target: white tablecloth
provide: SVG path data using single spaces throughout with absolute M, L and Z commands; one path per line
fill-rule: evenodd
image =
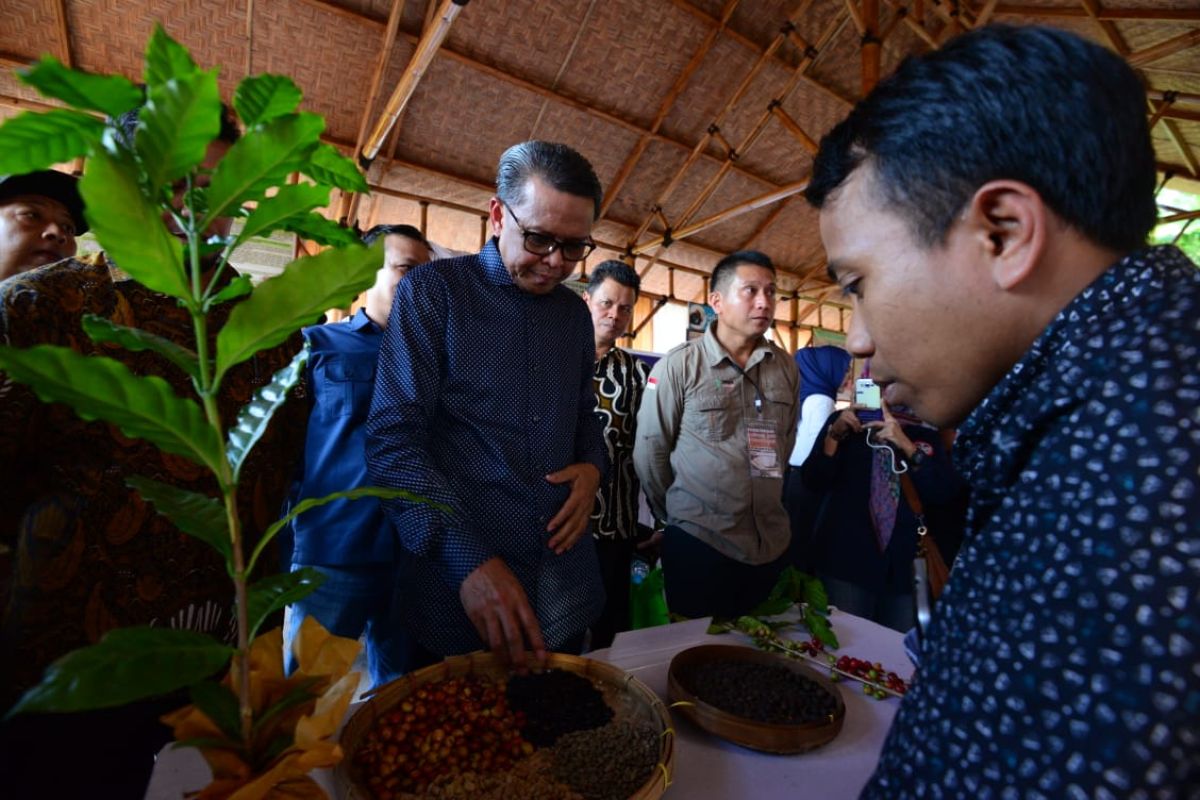
M 832 742 L 809 753 L 787 756 L 763 754 L 723 741 L 694 726 L 678 713 L 672 714 L 677 735 L 673 783 L 666 796 L 680 800 L 758 800 L 813 798 L 824 800 L 856 798 L 874 769 L 886 734 L 899 704 L 898 697 L 880 701 L 863 695 L 859 682 L 847 681 L 839 683 L 847 709 L 842 730 Z M 737 634 L 707 635 L 708 619 L 619 634 L 610 649 L 589 653 L 589 657 L 607 661 L 632 673 L 668 702 L 667 681 L 669 661 L 679 651 L 700 644 L 749 644 L 748 638 Z M 903 648 L 901 634 L 864 619 L 834 610 L 832 621 L 841 646 L 838 652 L 881 664 L 907 679 L 914 669 Z
M 807 754 L 788 756 L 762 754 L 720 740 L 691 725 L 679 714 L 673 714 L 676 737 L 673 783 L 666 796 L 678 800 L 793 800 L 806 797 L 834 800 L 857 797 L 876 764 L 883 741 L 900 701 L 894 697 L 880 702 L 862 694 L 859 682 L 839 682 L 846 707 L 845 723 L 836 740 Z M 749 644 L 741 634 L 707 635 L 708 619 L 618 634 L 612 647 L 587 654 L 590 658 L 606 661 L 632 673 L 668 703 L 667 676 L 670 659 L 682 650 L 702 643 Z M 832 622 L 841 644 L 840 653 L 882 664 L 907 679 L 913 670 L 898 633 L 866 620 L 834 610 Z M 179 800 L 185 791 L 199 789 L 209 781 L 209 770 L 196 749 L 172 750 L 169 745 L 159 756 L 146 795 L 146 800 Z M 334 797 L 332 773 L 318 769 L 312 776 Z

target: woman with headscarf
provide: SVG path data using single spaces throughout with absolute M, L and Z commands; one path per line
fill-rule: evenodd
M 789 563 L 809 572 L 812 528 L 820 496 L 804 488 L 799 471 L 830 414 L 835 410 L 836 397 L 848 373 L 852 359 L 848 352 L 837 346 L 804 347 L 794 354 L 800 376 L 799 400 L 801 409 L 796 438 L 784 484 L 784 503 L 789 515 L 792 532 Z
M 918 519 L 902 488 L 902 472 L 910 482 L 932 533 L 953 533 L 936 530 L 946 518 L 941 512 L 953 506 L 965 487 L 952 465 L 939 431 L 922 423 L 903 409 L 890 409 L 884 401 L 881 420 L 863 421 L 856 405 L 830 415 L 821 430 L 818 440 L 799 472 L 805 488 L 821 496 L 812 538 L 811 569 L 823 582 L 833 606 L 903 632 L 914 625 L 912 562 L 916 551 Z M 940 520 L 937 525 L 928 523 L 932 516 Z M 947 560 L 953 556 L 942 546 Z

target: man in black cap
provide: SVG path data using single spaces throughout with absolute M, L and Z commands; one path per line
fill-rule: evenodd
M 71 257 L 76 253 L 76 236 L 88 230 L 83 213 L 83 202 L 78 192 L 76 178 L 53 169 L 18 175 L 0 176 L 0 281 L 21 272 Z

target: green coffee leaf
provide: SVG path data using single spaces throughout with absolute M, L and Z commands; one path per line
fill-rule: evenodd
M 239 410 L 235 424 L 228 430 L 226 453 L 232 472 L 232 479 L 236 482 L 245 459 L 266 430 L 274 414 L 287 400 L 288 392 L 302 380 L 305 366 L 310 354 L 310 346 L 306 343 L 288 365 L 276 372 L 269 383 L 259 388 L 248 403 Z
M 86 204 L 85 214 L 93 232 L 109 257 L 138 282 L 153 290 L 181 299 L 191 299 L 191 290 L 183 269 L 181 242 L 167 230 L 161 216 L 161 210 L 143 197 L 136 166 L 102 148 L 90 158 L 78 188 Z
M 369 187 L 365 178 L 354 162 L 345 156 L 334 145 L 322 144 L 313 152 L 308 164 L 301 166 L 302 172 L 320 183 L 332 186 L 347 191 L 365 194 L 369 192 Z
M 285 220 L 298 215 L 307 213 L 318 207 L 327 205 L 329 201 L 330 189 L 322 186 L 309 184 L 283 185 L 274 196 L 261 200 L 249 215 L 237 240 L 238 245 L 255 236 L 265 235 L 280 228 Z
M 97 644 L 74 651 L 54 662 L 46 671 L 41 683 L 27 691 L 8 713 L 8 717 L 23 712 L 72 712 L 121 706 L 134 701 L 165 694 L 195 683 L 212 675 L 227 664 L 233 650 L 208 636 L 194 631 L 165 628 L 134 627 L 111 630 Z
M 185 457 L 219 473 L 221 464 L 221 444 L 216 431 L 209 425 L 197 403 L 177 396 L 167 382 L 156 376 L 143 377 L 133 374 L 124 364 L 109 358 L 82 355 L 66 347 L 38 345 L 24 350 L 0 345 L 0 368 L 13 380 L 29 385 L 42 401 L 69 404 L 84 420 L 101 420 L 117 425 L 126 436 L 146 439 L 165 451 Z
M 262 74 L 245 78 L 239 84 L 234 94 L 233 105 L 243 124 L 248 128 L 286 114 L 291 114 L 295 112 L 302 98 L 302 92 L 290 78 L 280 75 Z
M 318 213 L 302 213 L 284 220 L 279 224 L 283 229 L 301 236 L 301 238 L 317 242 L 325 246 L 337 247 L 358 244 L 360 240 L 350 229 L 330 220 Z
M 82 319 L 82 327 L 92 341 L 99 343 L 106 342 L 117 344 L 132 352 L 150 350 L 163 356 L 193 378 L 199 378 L 199 369 L 197 355 L 193 351 L 180 346 L 169 340 L 144 330 L 115 324 L 106 318 L 91 314 L 85 314 Z
M 115 118 L 138 105 L 144 99 L 141 90 L 126 78 L 114 75 L 101 76 L 68 68 L 52 56 L 44 56 L 29 67 L 17 71 L 21 80 L 39 90 L 42 95 L 62 100 L 77 109 L 94 110 Z
M 237 697 L 228 687 L 215 681 L 202 681 L 190 687 L 189 692 L 192 703 L 210 719 L 227 737 L 236 742 L 242 739 L 239 705 Z
M 186 175 L 203 162 L 210 143 L 219 135 L 221 109 L 216 70 L 194 72 L 186 77 L 170 79 L 149 89 L 146 103 L 140 112 L 135 144 L 150 187 L 155 191 Z
M 248 298 L 233 308 L 217 339 L 217 363 L 215 381 L 219 381 L 229 368 L 248 359 L 261 350 L 280 344 L 301 326 L 315 322 L 328 309 L 346 305 L 362 291 L 372 285 L 383 258 L 382 247 L 368 249 L 357 245 L 343 250 L 328 250 L 318 255 L 299 259 L 288 265 L 282 273 L 259 284 Z
M 231 147 L 214 171 L 208 193 L 209 210 L 200 229 L 207 229 L 215 219 L 233 214 L 245 202 L 261 199 L 269 187 L 285 184 L 288 173 L 315 147 L 324 128 L 324 120 L 318 115 L 301 113 L 280 116 L 250 131 Z
M 306 596 L 319 587 L 325 577 L 317 570 L 311 567 L 305 567 L 298 570 L 268 576 L 248 587 L 247 592 L 247 607 L 250 626 L 249 633 L 251 639 L 255 636 L 259 627 L 271 613 Z
M 19 174 L 45 169 L 91 152 L 99 142 L 105 126 L 99 119 L 87 114 L 68 110 L 54 110 L 42 113 L 24 112 L 0 125 L 0 174 Z
M 165 31 L 160 23 L 156 23 L 146 51 L 143 79 L 148 88 L 152 90 L 170 80 L 187 78 L 197 71 L 197 66 L 186 49 L 170 37 Z
M 803 620 L 809 631 L 821 641 L 827 648 L 836 649 L 840 646 L 839 641 L 828 619 L 815 611 L 811 607 L 805 606 Z
M 208 496 L 166 484 L 141 476 L 132 476 L 126 479 L 126 484 L 137 491 L 145 500 L 153 504 L 157 512 L 165 516 L 181 531 L 209 544 L 224 557 L 228 569 L 232 572 L 232 549 L 226 510 L 220 502 Z
M 313 508 L 321 506 L 339 499 L 354 500 L 371 497 L 383 500 L 400 499 L 415 503 L 425 504 L 446 514 L 453 514 L 452 508 L 406 490 L 380 487 L 360 487 L 337 492 L 318 498 L 306 498 L 290 509 L 289 513 L 268 527 L 256 546 L 247 566 L 247 573 L 252 573 L 260 555 L 274 536 L 299 515 Z
M 250 293 L 253 288 L 253 284 L 250 278 L 246 275 L 239 275 L 208 301 L 208 308 L 227 302 Z

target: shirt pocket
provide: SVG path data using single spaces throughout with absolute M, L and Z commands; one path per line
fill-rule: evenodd
M 327 404 L 330 416 L 339 417 L 353 417 L 365 420 L 372 396 L 375 370 L 377 359 L 374 354 L 349 354 L 327 361 L 324 366 L 323 375 L 325 392 L 321 400 Z
M 695 431 L 699 437 L 711 442 L 722 442 L 732 437 L 737 429 L 738 415 L 735 405 L 736 392 L 724 392 L 704 391 L 697 395 L 694 403 L 688 403 L 684 414 L 689 418 L 689 427 Z

